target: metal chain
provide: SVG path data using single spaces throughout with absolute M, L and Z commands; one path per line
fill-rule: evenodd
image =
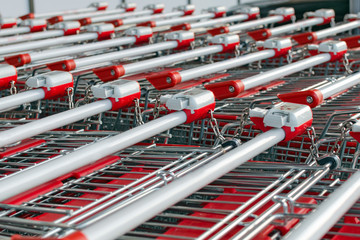
M 240 55 L 240 46 L 238 45 L 236 45 L 235 50 L 235 57 L 239 57 Z
M 356 120 L 352 119 L 349 119 L 340 124 L 340 129 L 341 133 L 339 137 L 337 138 L 332 147 L 330 152 L 335 154 L 338 155 L 345 141 L 346 135 L 346 134 L 351 128 L 351 127 Z
M 249 110 L 251 110 L 247 107 L 248 108 L 243 109 L 242 114 L 240 116 L 240 122 L 239 126 L 235 129 L 234 134 L 234 138 L 238 138 L 242 135 L 244 128 L 245 124 L 246 125 L 248 117 L 249 117 Z
M 349 75 L 350 74 L 354 71 L 352 71 L 349 63 L 348 55 L 349 55 L 348 53 L 344 55 L 343 63 L 346 71 Z
M 162 95 L 157 95 L 155 100 L 155 104 L 153 110 L 153 116 L 155 120 L 159 115 L 160 111 L 160 105 L 161 107 L 160 100 L 160 96 Z
M 209 111 L 210 115 L 210 122 L 209 120 L 210 125 L 212 128 L 216 137 L 222 142 L 224 142 L 226 139 L 225 138 L 221 133 L 219 129 L 217 121 L 214 117 L 213 115 L 213 111 L 211 110 Z
M 319 151 L 315 143 L 316 136 L 316 132 L 314 127 L 311 127 L 307 128 L 307 134 L 310 139 L 311 143 L 310 150 L 311 155 L 314 161 L 315 160 L 319 158 Z
M 287 60 L 287 61 L 289 64 L 292 63 L 293 59 L 293 53 L 291 49 L 288 51 Z
M 135 105 L 135 113 L 136 121 L 137 125 L 143 125 L 144 123 L 142 118 L 142 114 L 140 106 L 139 99 L 134 99 Z
M 11 81 L 10 83 L 11 85 L 10 90 L 10 94 L 13 95 L 17 93 L 17 89 L 15 85 L 15 81 Z
M 69 109 L 73 109 L 74 107 L 73 97 L 74 95 L 74 89 L 71 87 L 67 89 L 67 93 L 69 106 Z

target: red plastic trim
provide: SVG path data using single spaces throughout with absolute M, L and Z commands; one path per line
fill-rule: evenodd
M 137 36 L 135 36 L 136 40 L 135 43 L 137 44 L 142 43 L 150 41 L 149 40 L 153 35 L 153 33 L 150 33 L 152 34 Z
M 360 132 L 356 132 L 350 131 L 350 134 L 356 141 L 360 142 Z
M 4 58 L 4 59 L 7 63 L 16 67 L 22 66 L 31 62 L 31 56 L 28 54 L 18 54 L 20 55 L 9 56 Z
M 250 37 L 256 41 L 263 40 L 265 40 L 269 38 L 272 34 L 270 29 L 258 29 L 260 30 L 255 30 L 247 33 Z
M 245 21 L 253 20 L 258 18 L 259 15 L 260 17 L 260 13 L 258 12 L 256 13 L 250 14 L 246 14 L 248 15 L 248 19 Z
M 202 119 L 207 118 L 210 110 L 214 110 L 216 103 L 215 105 L 215 102 L 204 107 L 193 111 L 189 109 L 185 109 L 183 110 L 187 116 L 187 120 L 186 120 L 185 124 L 188 124 L 197 120 L 201 120 Z
M 333 16 L 327 18 L 323 17 L 323 23 L 319 24 L 316 25 L 318 26 L 325 25 L 331 23 L 332 19 L 336 18 Z M 311 17 L 308 17 L 309 19 L 314 18 L 318 18 L 314 16 L 309 16 Z
M 165 72 L 167 73 L 162 73 L 151 76 L 145 78 L 158 90 L 160 90 L 172 87 L 176 85 L 181 82 L 181 76 L 179 72 L 171 72 L 169 73 Z M 169 81 L 171 82 L 167 82 L 167 79 L 171 80 Z
M 156 22 L 154 21 L 147 21 L 145 22 L 139 23 L 135 26 L 142 26 L 149 27 L 153 28 L 156 27 Z
M 329 53 L 331 57 L 330 61 L 328 62 L 332 62 L 337 61 L 343 58 L 344 54 L 348 51 L 346 50 L 339 52 L 335 54 L 336 53 L 331 53 L 331 52 Z
M 347 45 L 348 49 L 351 48 L 356 48 L 360 47 L 360 35 L 356 35 L 358 36 L 353 36 L 345 38 L 340 39 L 341 41 L 345 41 Z
M 99 40 L 104 40 L 111 39 L 112 34 L 116 31 L 112 30 L 110 31 L 106 31 L 99 33 L 98 34 L 98 40 L 101 41 Z
M 245 87 L 241 80 L 230 80 L 232 81 L 227 81 L 210 84 L 205 85 L 205 89 L 212 91 L 215 96 L 216 99 L 220 100 L 228 98 L 235 97 L 244 91 Z M 229 90 L 232 89 L 231 91 Z
M 56 16 L 52 17 L 48 19 L 47 20 L 48 23 L 52 25 L 56 23 L 64 21 L 63 20 L 63 16 Z
M 225 26 L 222 26 L 222 27 L 211 29 L 207 31 L 207 32 L 213 36 L 215 36 L 221 34 L 229 33 L 229 28 Z
M 314 89 L 312 90 L 303 91 L 297 92 L 281 94 L 278 94 L 277 97 L 284 102 L 288 102 L 301 104 L 311 106 L 309 107 L 313 108 L 319 105 L 324 101 L 323 96 L 323 95 L 320 90 Z M 308 96 L 312 98 L 312 102 L 308 104 L 307 100 Z
M 171 29 L 172 31 L 185 30 L 190 30 L 191 28 L 191 24 L 187 23 L 183 23 L 185 24 L 175 25 L 177 26 L 172 26 Z
M 193 15 L 192 14 L 194 13 L 195 9 L 191 9 L 191 10 L 184 11 L 184 15 L 183 16 Z
M 92 23 L 92 19 L 89 17 L 85 18 L 83 18 L 78 20 L 82 27 L 83 26 L 88 25 Z
M 296 15 L 294 14 L 290 14 L 288 15 L 281 15 L 283 16 L 283 20 L 277 23 L 284 23 L 292 20 L 290 19 L 294 16 Z M 269 16 L 273 16 L 275 15 L 271 15 Z
M 194 40 L 194 38 L 190 39 L 187 39 L 182 41 L 178 40 L 176 40 L 178 44 L 179 45 L 175 48 L 173 49 L 176 50 L 181 49 L 189 47 Z
M 226 13 L 226 11 L 222 11 L 222 12 L 213 13 L 214 15 L 213 19 L 214 18 L 219 18 L 223 17 Z
M 275 58 L 286 55 L 287 53 L 288 55 L 289 50 L 293 49 L 292 48 L 291 46 L 289 47 L 287 47 L 279 50 L 275 48 L 271 50 L 274 50 L 275 52 L 274 57 L 271 58 Z
M 291 131 L 291 127 L 289 127 L 285 126 L 281 128 L 285 131 L 285 137 L 283 141 L 281 142 L 286 142 L 291 140 L 296 137 L 302 134 L 306 131 L 306 129 L 312 125 L 313 119 L 311 119 L 300 126 L 295 128 L 295 130 L 293 131 Z M 250 119 L 256 126 L 257 127 L 264 132 L 265 132 L 273 128 L 274 127 L 265 127 L 263 122 L 263 118 L 257 117 L 251 117 Z
M 126 8 L 125 11 L 127 12 L 131 12 L 135 11 L 136 7 L 129 7 L 131 8 Z
M 153 12 L 153 14 L 158 14 L 163 12 L 164 8 L 157 8 L 159 9 L 154 9 Z
M 70 71 L 76 69 L 76 64 L 74 60 L 72 59 L 68 60 L 65 60 L 53 63 L 51 63 L 47 64 L 47 67 L 51 70 Z
M 141 91 L 139 86 L 139 92 L 136 93 L 122 98 L 117 99 L 113 98 L 109 98 L 109 99 L 112 103 L 112 107 L 111 109 L 112 111 L 116 111 L 123 108 L 132 106 L 134 104 L 134 100 L 137 99 L 139 99 L 141 95 Z
M 2 25 L 1 24 L 1 29 L 6 29 L 11 28 L 17 25 L 17 23 L 15 22 L 11 22 L 13 23 L 6 23 Z
M 44 31 L 42 30 L 46 29 L 47 25 L 45 24 L 41 25 L 39 25 L 31 27 L 30 28 L 30 32 L 35 32 Z
M 64 28 L 64 36 L 73 35 L 74 35 L 80 32 L 80 27 L 78 28 L 69 29 L 65 30 Z
M 99 7 L 98 6 L 97 11 L 102 11 L 107 9 L 108 7 L 108 5 L 103 6 Z
M 0 151 L 0 158 L 3 158 L 14 154 L 20 152 L 24 151 L 29 149 L 40 145 L 44 143 L 45 141 L 46 140 L 38 139 L 40 140 L 32 139 L 24 139 L 26 140 L 22 140 L 21 143 L 15 146 L 6 148 L 5 151 Z
M 123 20 L 121 19 L 116 19 L 118 20 L 113 20 L 106 23 L 110 23 L 114 25 L 114 27 L 118 27 L 123 25 Z
M 34 19 L 35 17 L 34 13 L 31 13 L 18 17 L 22 20 L 29 19 Z
M 14 75 L 1 78 L 0 79 L 0 90 L 2 90 L 7 89 L 11 87 L 11 83 L 13 80 L 15 84 L 17 81 L 17 71 L 15 67 L 14 66 L 16 74 Z
M 121 65 L 117 65 L 113 66 L 105 67 L 103 68 L 93 69 L 93 73 L 97 75 L 97 76 L 101 81 L 106 82 L 117 79 L 125 74 L 125 70 L 123 66 Z
M 315 32 L 304 32 L 306 33 L 296 34 L 298 35 L 293 35 L 291 38 L 297 42 L 297 43 L 301 45 L 314 42 L 317 40 L 317 37 Z
M 45 87 L 42 87 L 42 88 L 44 91 L 45 95 L 44 99 L 53 99 L 58 98 L 64 96 L 66 96 L 67 92 L 67 89 L 72 87 L 74 86 L 73 82 L 72 82 L 58 86 L 52 87 L 49 89 Z

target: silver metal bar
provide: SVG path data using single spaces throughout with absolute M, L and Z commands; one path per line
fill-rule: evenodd
M 210 20 L 206 21 L 199 22 L 190 24 L 191 28 L 191 29 L 200 28 L 211 27 L 217 25 L 217 24 L 226 23 L 237 21 L 243 21 L 248 19 L 248 15 L 242 14 L 238 14 L 240 15 L 235 15 L 228 17 L 224 17 Z M 209 13 L 206 15 L 212 15 L 211 17 L 213 17 L 213 14 L 214 13 Z
M 141 47 L 133 48 L 120 51 L 92 56 L 84 58 L 75 59 L 74 61 L 76 65 L 76 68 L 84 67 L 90 65 L 99 63 L 107 61 L 118 60 L 122 58 L 141 55 L 153 52 L 165 50 L 175 48 L 179 45 L 176 41 L 165 41 L 167 42 L 158 43 L 145 46 Z
M 351 22 L 339 25 L 334 27 L 328 28 L 315 32 L 317 37 L 317 39 L 321 39 L 325 38 L 329 36 L 333 36 L 339 33 L 354 29 L 360 27 L 360 20 L 356 20 Z
M 32 62 L 42 60 L 63 56 L 70 55 L 78 54 L 83 52 L 96 50 L 124 45 L 133 43 L 137 40 L 136 39 L 135 37 L 124 37 L 120 38 L 112 39 L 98 42 L 90 43 L 81 45 L 77 45 L 66 47 L 54 49 L 46 50 L 45 51 L 29 53 Z
M 198 77 L 214 73 L 232 68 L 247 64 L 252 62 L 261 60 L 272 57 L 275 55 L 275 51 L 270 49 L 271 50 L 265 50 L 240 56 L 240 57 L 235 58 L 201 66 L 187 70 L 186 70 L 179 72 L 181 76 L 181 80 L 182 82 L 197 78 Z
M 156 21 L 156 27 L 171 25 L 183 23 L 185 23 L 197 21 L 202 19 L 206 19 L 211 17 L 210 14 L 202 14 L 200 15 L 188 16 L 176 18 L 164 20 Z
M 90 240 L 110 240 L 126 233 L 145 221 L 179 201 L 230 171 L 284 139 L 286 133 L 281 129 L 273 129 L 260 135 L 209 163 L 172 182 L 166 186 L 142 198 L 123 209 L 108 216 L 81 230 L 84 235 Z
M 21 105 L 22 104 L 39 100 L 44 98 L 45 97 L 45 93 L 43 89 L 33 89 L 35 90 L 30 90 L 13 95 L 12 95 L 6 97 L 0 98 L 0 112 L 4 111 L 10 108 Z
M 111 109 L 112 105 L 111 101 L 107 99 L 103 100 L 97 101 L 77 108 L 62 112 L 25 124 L 0 132 L 0 146 L 2 147 L 15 142 L 43 133 L 47 131 L 61 127 L 71 123 L 73 123 L 91 116 L 107 111 Z
M 351 87 L 352 87 L 360 82 L 360 73 L 358 72 L 359 73 L 352 74 L 343 79 L 340 80 L 330 84 L 328 84 L 322 87 L 316 88 L 319 90 L 320 90 L 323 95 L 323 98 L 326 99 L 329 97 L 333 96 L 335 94 L 343 91 Z
M 0 45 L 14 44 L 17 43 L 21 42 L 37 40 L 47 38 L 59 37 L 64 35 L 64 31 L 62 30 L 49 30 L 51 31 L 46 31 L 33 33 L 20 35 L 7 37 L 5 38 L 0 38 Z
M 71 43 L 80 42 L 90 40 L 94 40 L 98 38 L 98 34 L 96 33 L 82 33 L 84 34 L 80 34 L 72 36 L 65 36 L 51 39 L 47 39 L 31 42 L 23 43 L 19 43 L 7 46 L 1 46 L 0 49 L 0 54 L 6 54 L 24 51 L 27 51 L 35 49 L 42 48 L 64 44 Z
M 334 224 L 355 204 L 360 197 L 360 171 L 357 171 L 349 178 L 323 202 L 299 224 L 296 228 L 286 235 L 284 239 L 288 240 L 297 239 L 312 239 L 321 239 Z
M 148 15 L 153 14 L 153 10 L 141 10 L 143 11 L 138 11 L 126 13 L 118 15 L 107 15 L 103 16 L 91 17 L 91 22 L 92 24 L 97 23 L 110 21 L 123 18 L 130 16 L 133 17 L 141 15 Z
M 76 151 L 61 157 L 50 160 L 29 168 L 20 172 L 13 174 L 0 180 L 0 201 L 2 201 L 46 182 L 60 176 L 96 161 L 100 159 L 123 149 L 153 136 L 185 122 L 188 116 L 182 111 L 167 115 L 144 124 L 122 133 L 82 148 Z
M 0 31 L 0 37 L 8 36 L 17 34 L 28 33 L 30 32 L 30 28 L 28 27 L 16 27 L 18 28 L 2 29 Z
M 239 31 L 252 28 L 261 25 L 268 24 L 282 21 L 285 18 L 282 16 L 271 16 L 267 17 L 255 20 L 242 23 L 234 25 L 228 27 L 229 32 Z
M 153 20 L 164 18 L 169 18 L 183 16 L 184 14 L 184 12 L 180 11 L 176 11 L 174 12 L 161 14 L 157 14 L 148 16 L 144 16 L 135 18 L 124 19 L 123 21 L 123 25 L 134 24 L 140 23 Z
M 329 53 L 324 53 L 301 60 L 281 67 L 272 70 L 241 80 L 244 85 L 244 90 L 247 90 L 265 83 L 267 83 L 273 80 L 278 79 L 287 75 L 298 72 L 325 62 L 329 61 L 331 57 Z
M 291 24 L 287 24 L 282 26 L 268 29 L 271 31 L 271 36 L 276 36 L 282 34 L 287 34 L 292 32 L 297 31 L 300 29 L 303 29 L 307 27 L 319 24 L 321 24 L 325 21 L 324 20 L 323 18 L 312 18 L 308 19 L 300 21 Z

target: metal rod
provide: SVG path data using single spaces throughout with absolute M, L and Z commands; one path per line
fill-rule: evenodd
M 269 49 L 271 50 L 265 50 L 249 54 L 223 61 L 205 65 L 187 70 L 181 71 L 180 73 L 182 82 L 197 78 L 198 77 L 214 73 L 232 68 L 247 64 L 252 62 L 257 61 L 268 58 L 273 57 L 275 53 L 274 50 Z
M 33 89 L 35 90 L 30 90 L 13 95 L 8 96 L 1 98 L 0 99 L 0 112 L 4 111 L 10 108 L 21 105 L 25 103 L 36 101 L 44 98 L 45 97 L 45 93 L 43 89 Z
M 339 25 L 334 27 L 324 29 L 316 32 L 317 39 L 321 39 L 326 38 L 326 37 L 335 35 L 339 33 L 347 31 L 355 28 L 360 27 L 360 20 L 356 20 L 348 23 Z
M 288 240 L 297 239 L 310 240 L 317 239 L 321 239 L 334 224 L 355 204 L 360 197 L 360 173 L 358 170 L 349 178 L 334 192 L 311 213 L 292 231 L 286 235 L 284 239 Z
M 269 148 L 284 139 L 286 133 L 281 129 L 273 129 L 260 135 L 209 163 L 172 182 L 166 186 L 142 198 L 125 208 L 112 214 L 85 228 L 81 231 L 90 240 L 101 240 L 113 239 L 121 235 L 126 233 L 145 221 L 151 218 L 156 214 L 166 209 L 189 195 L 205 186 L 228 172 Z
M 111 101 L 107 99 L 95 102 L 77 108 L 59 113 L 37 120 L 0 132 L 0 147 L 3 147 L 7 145 L 45 132 L 54 129 L 64 126 L 68 124 L 73 123 L 86 118 L 106 111 L 111 109 L 112 105 Z
M 117 135 L 84 147 L 67 155 L 44 162 L 17 173 L 8 176 L 0 179 L 0 201 L 4 200 L 28 190 L 82 167 L 92 163 L 100 159 L 153 136 L 185 122 L 188 116 L 183 111 L 179 111 L 154 120 Z
M 276 36 L 282 34 L 287 34 L 294 31 L 298 31 L 299 29 L 303 29 L 307 27 L 319 24 L 322 24 L 324 20 L 323 18 L 310 18 L 312 19 L 308 19 L 300 21 L 290 24 L 284 25 L 282 26 L 269 29 L 271 32 L 271 36 Z
M 329 61 L 331 57 L 329 53 L 323 53 L 325 54 L 321 54 L 289 64 L 269 71 L 259 74 L 253 76 L 245 79 L 241 80 L 244 85 L 244 90 L 250 89 L 257 86 L 261 86 L 260 85 L 293 73 L 295 73 L 300 71 L 317 65 L 325 62 Z
M 204 21 L 190 24 L 192 30 L 193 29 L 198 28 L 202 28 L 214 26 L 221 23 L 225 23 L 237 21 L 243 21 L 248 19 L 248 15 L 242 14 L 237 14 L 239 15 L 234 15 L 229 17 L 225 17 L 214 19 L 208 21 Z M 210 12 L 209 14 L 211 14 Z
M 16 36 L 12 36 L 4 38 L 0 38 L 0 43 L 1 45 L 18 43 L 21 42 L 37 40 L 47 38 L 59 37 L 64 35 L 64 31 L 62 30 L 51 30 L 49 31 L 39 32 L 21 35 Z
M 341 92 L 351 87 L 352 87 L 360 82 L 360 72 L 354 74 L 352 74 L 343 79 L 340 80 L 330 84 L 323 86 L 325 87 L 320 87 L 316 89 L 320 90 L 323 95 L 323 98 L 326 99 L 331 96 L 332 96 L 337 93 Z
M 271 17 L 267 17 L 251 21 L 238 24 L 231 26 L 228 27 L 229 32 L 239 31 L 252 28 L 260 25 L 264 25 L 268 24 L 282 21 L 285 18 L 282 16 L 269 16 Z

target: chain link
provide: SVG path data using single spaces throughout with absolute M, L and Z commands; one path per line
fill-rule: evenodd
M 345 141 L 346 135 L 346 134 L 351 128 L 351 127 L 355 121 L 356 120 L 350 119 L 340 124 L 340 129 L 341 133 L 339 137 L 337 138 L 332 147 L 330 152 L 335 154 L 338 155 Z
M 17 93 L 17 89 L 15 85 L 15 81 L 11 81 L 10 83 L 11 85 L 10 90 L 10 94 L 13 95 Z
M 307 134 L 310 139 L 311 143 L 310 150 L 311 155 L 314 161 L 315 160 L 319 158 L 319 152 L 317 147 L 315 143 L 316 136 L 316 132 L 314 127 L 310 127 L 308 128 L 307 129 Z
M 213 115 L 213 111 L 211 111 L 213 110 L 209 111 L 210 115 L 210 122 L 209 120 L 210 125 L 212 128 L 216 137 L 222 142 L 224 142 L 226 140 L 224 136 L 221 133 L 219 129 L 217 121 L 214 117 Z
M 287 61 L 289 64 L 292 63 L 293 59 L 293 54 L 292 50 L 289 50 L 288 53 L 287 57 Z
M 142 112 L 140 106 L 139 99 L 134 99 L 135 105 L 135 113 L 136 121 L 137 125 L 143 125 L 144 123 L 142 117 Z
M 245 108 L 244 110 L 243 108 L 242 114 L 240 116 L 240 121 L 239 126 L 235 129 L 234 134 L 234 138 L 238 138 L 242 135 L 244 128 L 245 124 L 246 125 L 248 117 L 249 117 L 249 110 L 250 110 L 249 108 Z
M 236 45 L 235 50 L 235 57 L 239 57 L 240 55 L 240 46 L 238 45 Z
M 161 107 L 160 100 L 160 96 L 162 95 L 157 95 L 155 100 L 155 104 L 153 110 L 153 116 L 155 120 L 159 115 L 160 113 L 160 105 Z
M 354 71 L 352 71 L 349 63 L 348 55 L 349 55 L 348 53 L 344 55 L 343 63 L 346 71 L 349 75 L 350 74 Z
M 73 109 L 74 107 L 73 97 L 74 95 L 74 89 L 71 87 L 67 89 L 68 101 L 69 105 L 69 109 Z

